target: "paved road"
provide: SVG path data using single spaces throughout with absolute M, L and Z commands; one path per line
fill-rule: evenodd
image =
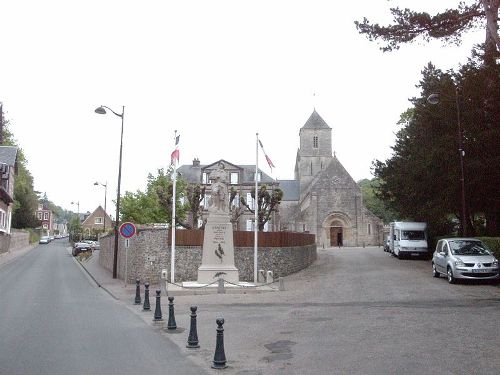
M 133 313 L 100 289 L 92 282 L 66 250 L 67 240 L 58 240 L 46 245 L 41 245 L 25 255 L 0 266 L 0 375 L 15 375 L 48 374 L 52 375 L 85 374 L 204 374 L 204 370 L 195 365 L 169 340 L 157 330 L 152 329 Z
M 175 296 L 177 325 L 188 329 L 190 304 L 198 305 L 198 332 L 202 349 L 192 356 L 201 364 L 209 362 L 213 352 L 216 316 L 221 315 L 225 317 L 225 338 L 226 354 L 230 367 L 224 373 L 241 375 L 294 374 L 491 374 L 500 374 L 500 289 L 496 285 L 473 284 L 449 285 L 444 278 L 436 279 L 431 276 L 430 262 L 422 260 L 397 260 L 378 248 L 319 249 L 319 260 L 311 267 L 286 279 L 286 292 L 238 295 Z M 181 349 L 185 344 L 185 335 L 171 335 Z

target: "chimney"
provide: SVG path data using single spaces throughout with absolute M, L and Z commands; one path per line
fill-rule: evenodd
M 200 166 L 200 162 L 198 158 L 194 158 L 196 159 L 193 159 L 193 164 L 191 164 L 195 167 L 199 167 Z

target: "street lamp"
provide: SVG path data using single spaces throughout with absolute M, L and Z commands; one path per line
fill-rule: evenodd
M 117 277 L 117 267 L 118 245 L 118 228 L 120 208 L 120 191 L 121 179 L 122 157 L 123 131 L 124 115 L 124 106 L 122 106 L 122 114 L 117 113 L 110 108 L 106 106 L 101 106 L 95 109 L 95 112 L 99 114 L 106 114 L 106 108 L 110 111 L 115 115 L 121 118 L 121 131 L 120 144 L 119 159 L 118 180 L 117 191 L 116 208 L 116 212 L 114 230 L 115 234 L 114 245 L 113 268 L 113 278 L 116 279 Z
M 106 219 L 107 213 L 106 209 L 107 197 L 107 180 L 105 184 L 104 184 L 97 182 L 94 183 L 95 186 L 99 186 L 100 185 L 104 187 L 105 189 L 104 207 L 105 214 L 104 217 L 104 226 L 103 231 L 105 234 L 106 230 Z
M 78 200 L 78 202 L 73 202 L 72 200 L 71 205 L 77 205 L 78 214 L 77 212 L 78 218 L 80 218 L 79 213 L 80 213 L 79 204 L 80 204 Z
M 461 89 L 458 84 L 455 89 L 455 99 L 457 115 L 458 137 L 459 145 L 458 152 L 459 150 L 460 166 L 461 202 L 462 209 L 461 218 L 461 236 L 467 236 L 466 213 L 465 181 L 464 166 L 464 160 L 465 152 L 463 148 L 463 133 L 461 124 L 460 105 L 459 98 Z M 440 95 L 436 93 L 432 93 L 426 100 L 431 104 L 438 104 L 440 101 Z

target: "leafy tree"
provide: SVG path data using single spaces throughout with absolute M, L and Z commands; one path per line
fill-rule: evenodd
M 472 60 L 457 73 L 451 71 L 444 73 L 430 64 L 423 70 L 423 77 L 420 83 L 422 97 L 412 99 L 414 106 L 402 115 L 399 124 L 402 128 L 398 131 L 396 142 L 393 148 L 393 156 L 385 162 L 376 160 L 373 165 L 374 176 L 379 179 L 380 185 L 374 192 L 389 207 L 405 218 L 428 222 L 443 233 L 449 230 L 453 224 L 459 221 L 461 210 L 460 163 L 457 128 L 457 110 L 460 109 L 460 119 L 463 129 L 463 146 L 465 153 L 465 173 L 467 212 L 466 222 L 468 233 L 473 235 L 479 231 L 477 217 L 485 216 L 487 225 L 486 232 L 491 235 L 499 235 L 500 209 L 500 176 L 496 170 L 500 162 L 500 149 L 498 145 L 500 130 L 499 126 L 490 126 L 487 117 L 480 104 L 484 101 L 486 84 L 484 75 L 489 73 L 487 68 Z M 430 105 L 426 99 L 431 93 L 441 92 L 442 101 L 437 105 Z M 496 96 L 500 96 L 500 87 L 496 87 Z M 459 108 L 455 100 L 458 93 Z M 456 92 L 457 87 L 463 88 Z
M 397 219 L 399 219 L 399 214 L 393 210 L 387 207 L 381 199 L 377 196 L 375 192 L 380 186 L 380 180 L 376 178 L 371 179 L 373 180 L 365 179 L 361 180 L 357 183 L 361 190 L 365 207 L 378 217 L 382 219 L 384 223 L 388 223 Z
M 495 56 L 498 56 L 500 49 L 500 42 L 498 30 L 498 13 L 500 0 L 477 0 L 468 2 L 460 1 L 455 9 L 447 9 L 443 12 L 432 16 L 425 12 L 416 12 L 409 9 L 391 8 L 390 10 L 394 18 L 393 24 L 386 26 L 382 26 L 377 23 L 373 24 L 365 17 L 362 22 L 354 21 L 359 33 L 366 35 L 370 41 L 380 39 L 387 43 L 381 49 L 385 51 L 391 51 L 399 48 L 400 44 L 412 42 L 420 36 L 427 41 L 432 38 L 441 39 L 447 42 L 460 43 L 462 35 L 469 30 L 479 28 L 485 28 L 485 59 L 489 61 L 489 65 L 494 64 Z
M 14 198 L 12 221 L 12 228 L 34 228 L 40 226 L 40 221 L 36 218 L 35 214 L 38 202 L 38 198 L 33 187 L 34 183 L 33 178 L 26 165 L 27 163 L 22 149 L 18 146 L 13 134 L 9 129 L 9 121 L 3 118 L 2 130 L 3 140 L 3 145 L 18 147 L 17 162 L 17 173 L 14 185 Z
M 136 193 L 126 192 L 121 203 L 121 215 L 122 221 L 131 221 L 137 224 L 164 223 L 170 223 L 172 214 L 172 204 L 173 186 L 170 173 L 165 173 L 164 169 L 159 169 L 156 177 L 149 173 L 147 187 L 145 192 L 137 191 Z M 184 196 L 185 184 L 181 179 L 178 179 L 176 189 L 177 200 L 176 205 L 176 221 L 180 224 L 186 216 L 186 212 L 190 205 L 180 203 L 180 197 Z
M 203 209 L 201 205 L 205 195 L 206 188 L 201 186 L 200 184 L 189 184 L 186 188 L 186 197 L 189 205 L 190 221 L 189 223 L 185 223 L 184 227 L 193 228 L 198 228 L 198 220 L 202 217 Z
M 278 188 L 273 188 L 270 193 L 266 185 L 261 185 L 258 194 L 257 202 L 258 214 L 258 230 L 263 232 L 265 224 L 269 221 L 273 212 L 277 212 L 283 196 L 283 191 Z M 255 210 L 251 208 L 244 198 L 242 196 L 240 200 L 242 205 L 246 207 L 251 213 L 255 213 Z M 255 201 L 255 187 L 251 191 L 251 196 Z

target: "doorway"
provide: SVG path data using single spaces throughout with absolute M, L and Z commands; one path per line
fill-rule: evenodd
M 343 246 L 343 228 L 339 226 L 334 226 L 330 227 L 330 246 L 336 246 L 340 247 Z

